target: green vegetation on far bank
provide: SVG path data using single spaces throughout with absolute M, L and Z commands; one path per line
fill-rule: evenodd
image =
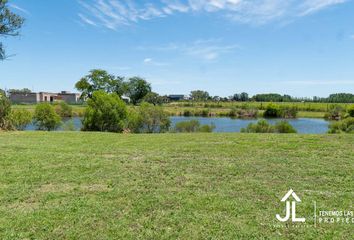
M 213 116 L 217 117 L 220 116 L 226 116 L 230 110 L 229 108 L 210 108 L 188 107 L 178 107 L 167 105 L 163 105 L 164 110 L 170 115 L 173 116 L 183 116 L 184 111 L 188 111 L 192 113 L 196 112 L 199 113 L 203 111 L 208 111 L 212 117 Z M 326 112 L 310 111 L 299 111 L 297 116 L 301 118 L 324 118 Z M 84 114 L 84 110 L 85 112 L 86 105 L 69 105 L 72 107 L 72 111 L 74 116 L 82 117 Z M 32 105 L 12 105 L 13 110 L 14 109 L 25 109 L 33 113 L 36 105 L 30 104 Z M 259 116 L 262 116 L 263 112 L 263 110 L 258 111 Z M 132 106 L 127 106 L 130 107 L 134 107 Z
M 317 202 L 318 210 L 353 210 L 354 135 L 238 134 L 170 134 L 144 135 L 76 132 L 10 132 L 0 134 L 0 239 L 208 239 L 352 239 L 353 225 L 340 223 L 313 225 L 313 201 Z M 279 223 L 274 215 L 283 213 L 284 204 L 279 201 L 291 187 L 303 201 L 296 206 L 297 216 L 306 218 L 306 227 Z

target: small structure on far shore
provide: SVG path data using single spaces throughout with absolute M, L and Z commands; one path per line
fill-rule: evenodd
M 171 94 L 173 95 L 168 95 L 168 99 L 171 101 L 175 101 L 188 100 L 190 99 L 189 96 L 181 94 Z
M 10 101 L 13 103 L 31 104 L 43 102 L 49 102 L 62 101 L 73 104 L 73 103 L 77 103 L 81 102 L 80 96 L 82 96 L 78 93 L 73 93 L 66 91 L 62 91 L 59 93 L 41 92 L 35 93 L 37 92 L 25 92 L 17 91 L 11 92 L 10 90 L 9 95 Z

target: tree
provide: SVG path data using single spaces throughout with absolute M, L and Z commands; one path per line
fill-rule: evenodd
M 127 94 L 130 98 L 133 104 L 137 104 L 137 103 L 141 102 L 146 95 L 151 92 L 151 86 L 145 79 L 138 77 L 134 77 L 130 78 L 127 84 Z
M 7 5 L 8 0 L 0 0 L 0 37 L 3 36 L 7 37 L 8 36 L 16 36 L 19 34 L 19 30 L 23 24 L 24 23 L 24 19 L 20 16 L 15 14 L 10 11 Z M 0 60 L 4 60 L 7 57 L 2 43 L 0 41 Z
M 82 92 L 81 98 L 91 98 L 93 93 L 93 92 L 97 91 L 102 90 L 108 93 L 116 93 L 120 96 L 123 95 L 126 90 L 126 88 L 123 77 L 116 77 L 108 73 L 107 71 L 99 69 L 90 70 L 90 74 L 87 75 L 79 80 L 75 85 L 76 89 Z
M 240 95 L 240 100 L 244 102 L 249 100 L 249 97 L 247 93 L 246 92 L 242 92 Z
M 11 93 L 23 93 L 24 94 L 31 93 L 31 90 L 27 88 L 22 88 L 24 89 L 9 89 L 8 92 Z
M 243 92 L 239 94 L 235 94 L 230 98 L 234 101 L 244 101 L 244 102 L 249 100 L 249 95 L 245 92 Z
M 335 94 L 331 94 L 326 100 L 326 102 L 335 103 L 354 103 L 354 94 L 346 93 L 337 93 Z
M 49 131 L 57 129 L 61 124 L 61 120 L 60 116 L 56 113 L 53 106 L 48 103 L 41 103 L 36 106 L 34 116 L 34 122 L 38 129 L 39 130 L 45 130 Z
M 163 97 L 162 97 L 158 94 L 154 92 L 150 92 L 142 99 L 146 102 L 150 103 L 154 105 L 161 105 L 164 101 Z
M 194 90 L 196 91 L 191 91 L 190 97 L 191 95 L 192 100 L 197 101 L 204 101 L 208 100 L 210 96 L 208 92 L 200 90 Z
M 0 89 L 0 129 L 7 130 L 11 130 L 12 128 L 11 122 L 9 116 L 10 118 L 11 108 L 11 104 L 4 91 Z
M 122 132 L 124 127 L 127 116 L 127 110 L 126 105 L 115 92 L 110 94 L 101 90 L 93 92 L 92 96 L 87 102 L 88 105 L 85 112 L 84 118 L 82 122 L 83 126 L 82 131 L 95 131 L 118 132 Z

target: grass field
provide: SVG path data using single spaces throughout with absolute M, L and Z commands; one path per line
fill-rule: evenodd
M 102 133 L 43 132 L 0 133 L 0 239 L 7 239 L 288 239 L 353 239 L 354 225 L 341 223 L 313 225 L 313 201 L 317 202 L 318 210 L 353 210 L 354 188 L 354 135 L 296 135 L 250 134 L 181 134 L 129 135 Z M 277 213 L 282 214 L 285 206 L 279 201 L 291 187 L 303 201 L 297 207 L 297 216 L 306 217 L 306 224 L 279 224 L 275 217 Z

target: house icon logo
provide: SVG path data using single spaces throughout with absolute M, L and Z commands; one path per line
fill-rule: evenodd
M 281 222 L 285 222 L 289 220 L 291 215 L 291 221 L 294 222 L 305 222 L 305 218 L 297 218 L 296 215 L 296 204 L 300 202 L 301 202 L 301 200 L 291 188 L 281 200 L 281 202 L 285 202 L 286 204 L 286 213 L 285 217 L 281 217 L 279 214 L 276 214 L 276 218 Z M 294 200 L 290 202 L 290 198 L 291 196 Z

